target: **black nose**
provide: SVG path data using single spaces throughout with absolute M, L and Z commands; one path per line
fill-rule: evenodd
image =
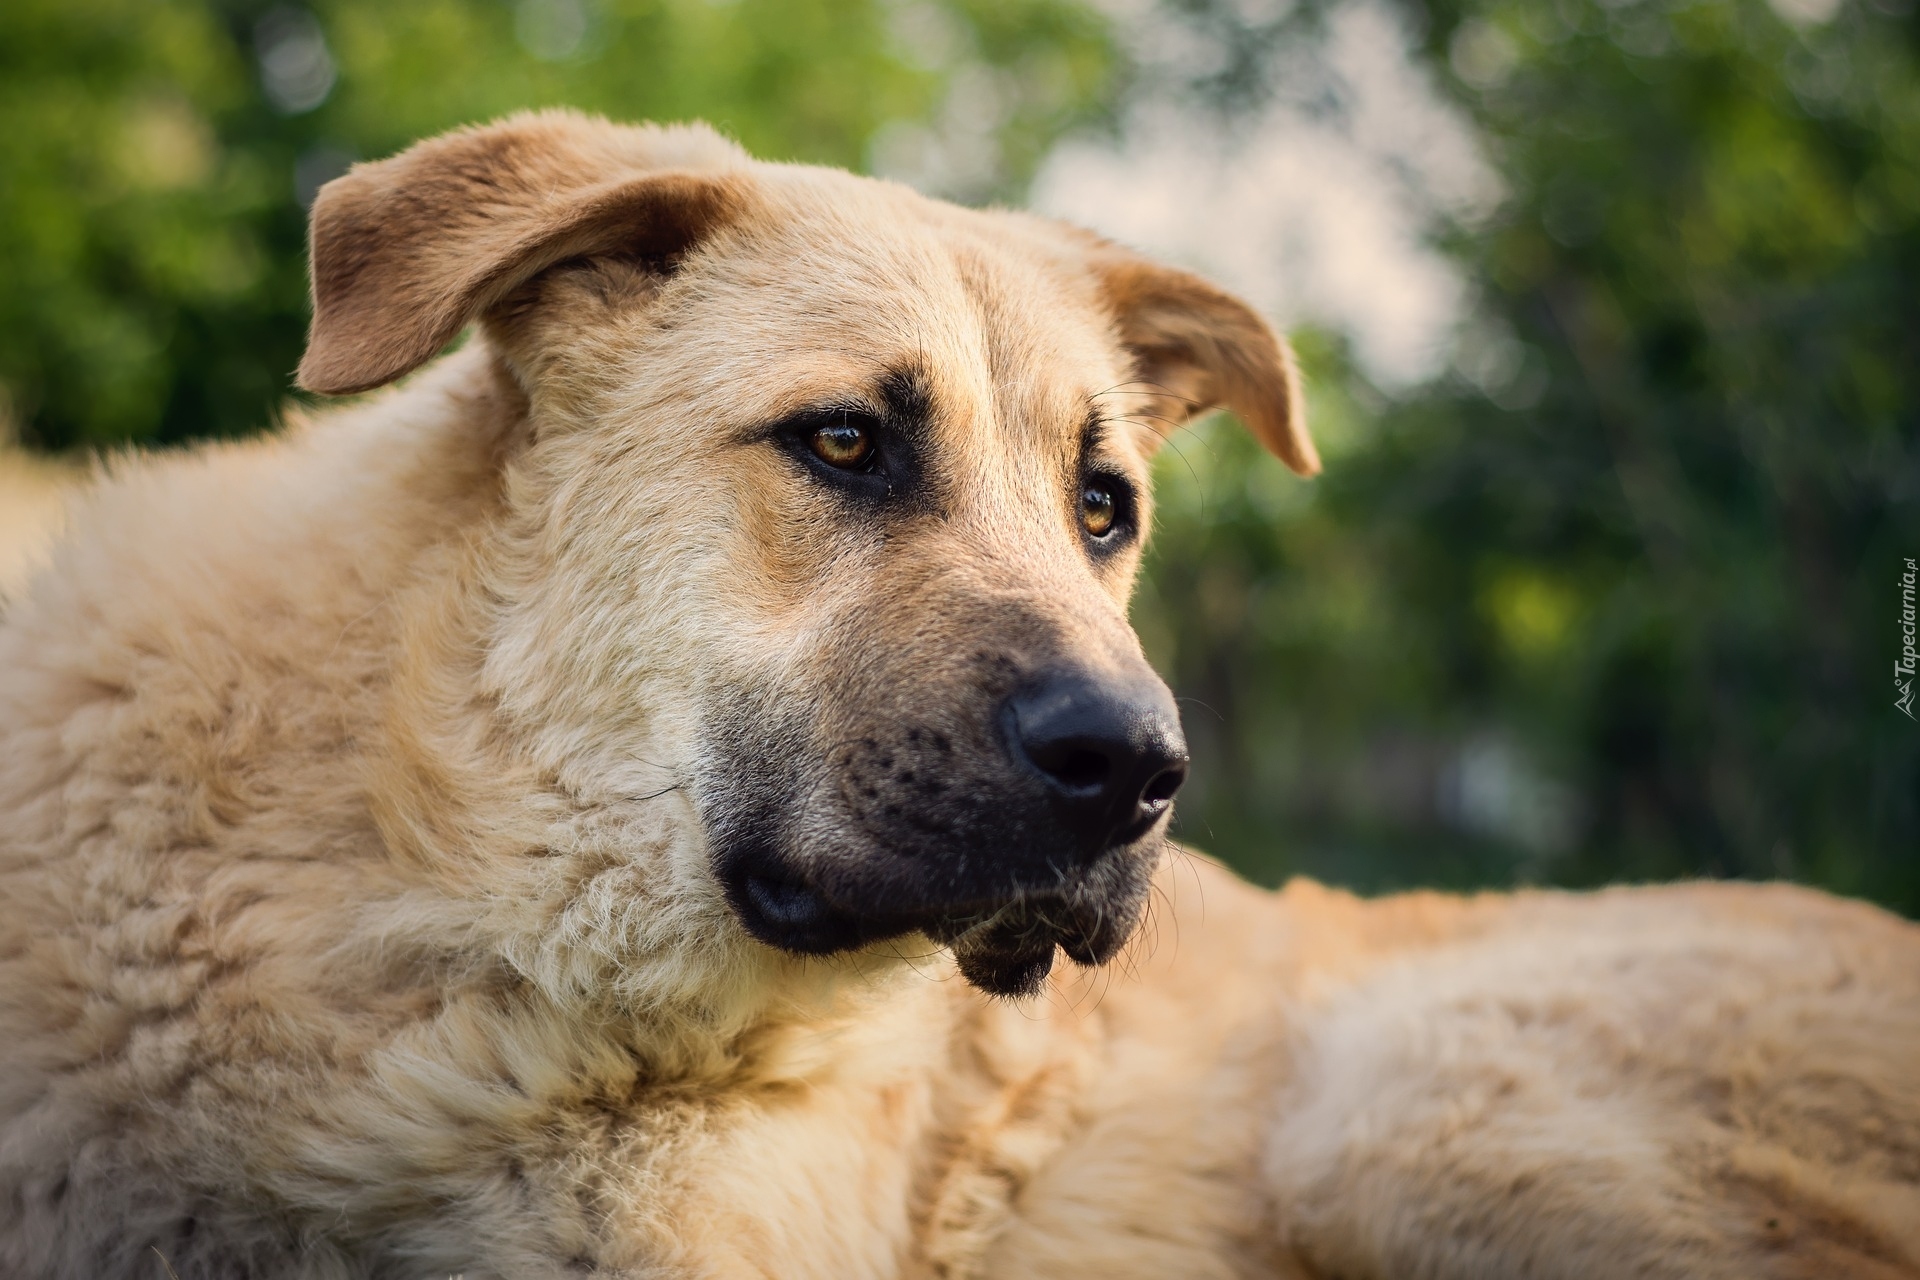
M 1093 854 L 1138 838 L 1165 813 L 1187 774 L 1188 755 L 1171 695 L 1156 678 L 1130 685 L 1071 672 L 1039 680 L 1009 697 L 1004 709 L 1014 758 L 1045 784 L 1057 813 Z

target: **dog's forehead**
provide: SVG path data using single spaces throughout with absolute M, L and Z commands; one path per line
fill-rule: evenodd
M 767 166 L 755 215 L 717 247 L 698 285 L 716 344 L 774 400 L 760 410 L 775 415 L 906 373 L 917 376 L 945 419 L 996 423 L 1008 432 L 1077 433 L 1099 395 L 1126 378 L 1126 360 L 1094 279 L 1068 237 L 1025 215 L 966 209 L 930 199 L 899 185 L 804 167 Z

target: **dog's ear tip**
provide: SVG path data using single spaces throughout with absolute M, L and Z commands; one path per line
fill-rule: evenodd
M 1271 330 L 1277 351 L 1268 377 L 1277 384 L 1276 410 L 1262 426 L 1262 443 L 1301 478 L 1312 478 L 1322 471 L 1322 461 L 1309 429 L 1304 381 L 1294 347 L 1285 335 L 1276 330 Z
M 302 372 L 295 372 L 294 388 L 312 395 L 334 398 L 342 398 L 359 394 L 377 387 L 380 383 L 312 375 Z
M 323 371 L 309 370 L 304 365 L 295 371 L 293 382 L 296 389 L 314 395 L 330 397 L 345 397 L 365 389 Z
M 1269 448 L 1300 478 L 1309 479 L 1319 475 L 1323 469 L 1321 456 L 1307 428 L 1304 406 L 1297 397 L 1290 406 L 1287 419 L 1277 439 L 1269 443 Z M 1298 392 L 1298 382 L 1293 387 Z
M 1309 479 L 1321 473 L 1323 466 L 1319 453 L 1300 418 L 1297 406 L 1292 406 L 1286 414 L 1276 420 L 1251 422 L 1253 433 L 1263 446 L 1300 478 Z
M 310 347 L 294 371 L 293 384 L 299 390 L 315 395 L 334 396 L 349 394 L 337 372 L 330 368 L 327 361 L 316 357 L 316 350 Z
M 373 390 L 392 382 L 420 362 L 398 360 L 390 354 L 380 359 L 368 359 L 356 353 L 337 350 L 332 343 L 318 343 L 310 347 L 295 370 L 294 386 L 311 394 L 332 397 L 345 397 Z

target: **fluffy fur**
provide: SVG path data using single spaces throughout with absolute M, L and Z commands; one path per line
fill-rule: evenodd
M 640 1277 L 1741 1277 L 1920 1277 L 1920 930 L 1871 908 L 1792 888 L 1719 886 L 1362 901 L 1306 883 L 1263 894 L 1184 853 L 1160 861 L 1150 919 L 1114 964 L 1056 974 L 1037 1001 L 993 1000 L 959 978 L 951 952 L 912 932 L 818 959 L 755 942 L 718 883 L 709 828 L 747 780 L 722 745 L 762 726 L 768 776 L 825 750 L 817 726 L 988 696 L 965 655 L 1069 651 L 1118 669 L 1139 660 L 1123 611 L 1138 548 L 1091 558 L 1072 523 L 1073 477 L 1087 450 L 1138 482 L 1165 425 L 1225 401 L 1301 471 L 1316 467 L 1285 348 L 1251 312 L 1203 283 L 1034 218 L 957 210 L 845 174 L 754 163 L 712 134 L 541 116 L 459 134 L 351 175 L 321 199 L 311 386 L 346 391 L 397 377 L 471 319 L 478 334 L 405 385 L 254 442 L 120 461 L 73 505 L 69 533 L 0 620 L 0 1275 L 28 1280 Z M 857 394 L 906 362 L 925 383 L 935 510 L 863 525 L 774 449 L 760 428 L 824 396 Z M 864 829 L 825 792 L 796 784 L 768 800 L 828 860 Z

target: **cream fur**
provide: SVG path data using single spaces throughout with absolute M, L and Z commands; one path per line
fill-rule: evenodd
M 961 585 L 1046 596 L 1089 652 L 1135 652 L 1121 612 L 1134 563 L 1090 569 L 1060 522 L 1048 467 L 1085 394 L 1128 383 L 1123 293 L 1075 235 L 1014 214 L 962 212 L 844 174 L 753 164 L 718 140 L 674 133 L 670 163 L 748 185 L 680 274 L 566 265 L 484 294 L 479 334 L 404 385 L 254 442 L 122 460 L 80 497 L 48 567 L 0 614 L 0 1274 L 22 1280 L 235 1277 L 1241 1277 L 1920 1277 L 1920 930 L 1873 909 L 1793 888 L 1712 886 L 1365 902 L 1306 883 L 1263 894 L 1185 853 L 1166 862 L 1149 926 L 1110 968 L 1058 975 L 1038 1002 L 993 1002 L 958 980 L 945 953 L 908 940 L 825 961 L 787 957 L 747 938 L 716 887 L 691 799 L 701 718 L 743 680 L 803 699 L 845 653 L 820 641 L 848 619 L 905 608 L 909 626 L 960 628 L 933 604 Z M 832 541 L 825 516 L 738 432 L 860 378 L 895 350 L 927 362 L 960 429 L 947 441 L 963 495 L 938 542 L 900 548 Z M 1312 459 L 1290 382 L 1274 391 L 1262 431 L 1305 470 Z M 1114 465 L 1142 470 L 1165 398 L 1142 392 Z M 1264 394 L 1262 364 L 1179 382 L 1203 399 Z M 545 116 L 551 146 L 612 126 Z M 580 154 L 648 155 L 645 130 Z M 927 587 L 905 586 L 890 553 L 923 567 Z

